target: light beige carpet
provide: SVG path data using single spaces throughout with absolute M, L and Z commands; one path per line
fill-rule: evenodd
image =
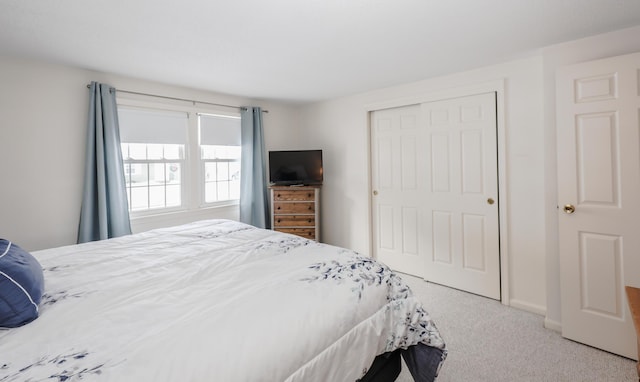
M 434 320 L 448 346 L 449 352 L 437 382 L 572 382 L 576 381 L 585 382 L 637 382 L 636 365 L 634 361 L 565 339 L 559 333 L 543 328 L 543 317 L 538 315 L 502 305 L 497 301 L 434 284 L 428 283 L 418 278 L 401 274 L 402 279 L 408 283 L 415 295 L 419 297 Z M 403 363 L 403 370 L 396 382 L 409 382 L 414 381 Z

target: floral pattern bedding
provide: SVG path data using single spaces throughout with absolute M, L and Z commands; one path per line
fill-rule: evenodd
M 348 250 L 227 220 L 208 220 L 114 239 L 33 252 L 44 269 L 45 289 L 38 319 L 22 327 L 0 331 L 0 382 L 27 381 L 323 381 L 355 381 L 362 377 L 377 355 L 420 343 L 442 350 L 442 358 L 447 355 L 445 345 L 429 315 L 399 277 L 382 264 Z

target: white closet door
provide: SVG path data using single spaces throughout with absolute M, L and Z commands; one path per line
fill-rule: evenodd
M 426 121 L 428 157 L 425 170 L 429 176 L 423 198 L 426 216 L 424 232 L 429 244 L 425 249 L 426 259 L 424 279 L 495 299 L 500 299 L 500 274 L 497 148 L 496 103 L 495 92 L 422 104 L 422 108 Z
M 500 269 L 497 179 L 497 141 L 495 92 L 373 112 L 372 114 L 372 142 L 373 230 L 375 256 L 396 270 L 421 277 L 427 280 L 500 300 Z
M 422 278 L 424 265 L 424 244 L 421 234 L 424 226 L 422 214 L 423 205 L 424 175 L 423 169 L 426 161 L 424 131 L 420 105 L 375 111 L 372 116 L 372 180 L 374 193 L 372 206 L 374 246 L 374 256 L 395 270 L 417 276 Z
M 624 290 L 625 285 L 640 287 L 640 82 L 640 53 L 570 66 L 557 71 L 558 183 L 559 223 L 559 244 L 562 298 L 562 333 L 565 337 L 624 356 L 637 359 L 636 339 Z

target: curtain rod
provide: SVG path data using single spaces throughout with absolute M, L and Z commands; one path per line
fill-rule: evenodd
M 224 107 L 233 108 L 241 110 L 246 110 L 246 107 L 231 105 L 214 103 L 203 101 L 194 100 L 174 97 L 145 93 L 126 90 L 116 89 L 118 88 L 110 88 L 118 92 L 130 94 L 159 98 L 172 100 L 190 102 L 195 105 L 197 103 Z M 91 84 L 87 84 L 87 88 L 89 89 L 91 88 Z M 270 112 L 267 110 L 262 110 L 262 112 L 266 113 Z

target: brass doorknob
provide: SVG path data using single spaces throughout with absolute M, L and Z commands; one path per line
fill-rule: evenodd
M 376 190 L 374 190 L 373 193 L 374 196 L 378 195 L 378 191 Z
M 564 212 L 568 214 L 573 214 L 575 211 L 575 206 L 574 206 L 571 204 L 566 204 L 563 208 Z
M 487 202 L 489 205 L 493 205 L 495 202 L 493 198 L 489 198 L 488 197 Z

